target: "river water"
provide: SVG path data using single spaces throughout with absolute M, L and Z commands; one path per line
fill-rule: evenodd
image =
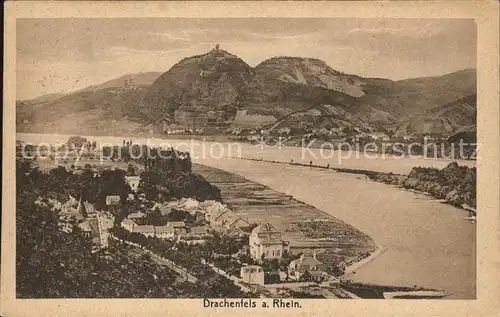
M 403 174 L 408 174 L 414 166 L 421 166 L 443 168 L 453 161 L 457 161 L 461 165 L 476 166 L 476 161 L 468 160 L 429 159 L 422 157 L 403 158 L 375 153 L 361 154 L 355 151 L 332 151 L 329 147 L 324 149 L 295 147 L 280 147 L 267 144 L 253 145 L 249 144 L 222 142 L 224 143 L 151 138 L 128 136 L 127 137 L 87 136 L 91 140 L 95 140 L 101 145 L 121 145 L 124 140 L 131 140 L 135 143 L 156 145 L 160 145 L 164 147 L 173 146 L 183 151 L 189 151 L 194 159 L 215 159 L 227 157 L 238 157 L 288 162 L 292 161 L 298 163 L 319 165 L 339 168 L 360 169 L 382 172 L 389 172 Z M 36 144 L 44 142 L 51 144 L 57 143 L 62 144 L 68 141 L 69 135 L 17 133 L 17 139 Z
M 439 202 L 427 196 L 378 183 L 356 175 L 312 168 L 232 159 L 234 160 L 202 160 L 198 162 L 241 175 L 253 181 L 259 182 L 291 195 L 316 207 L 352 225 L 369 235 L 386 250 L 371 262 L 361 267 L 352 277 L 352 281 L 387 285 L 418 286 L 441 289 L 451 293 L 450 298 L 470 299 L 475 297 L 476 287 L 475 252 L 476 240 L 476 225 L 464 219 L 466 213 L 454 207 Z
M 352 277 L 353 281 L 388 285 L 419 286 L 441 289 L 451 293 L 450 298 L 469 299 L 476 298 L 476 225 L 464 219 L 466 212 L 437 201 L 430 197 L 371 181 L 362 176 L 314 168 L 235 159 L 228 159 L 224 145 L 217 146 L 223 155 L 206 148 L 202 152 L 199 144 L 192 150 L 193 162 L 207 165 L 238 174 L 251 180 L 262 183 L 312 205 L 352 225 L 369 235 L 386 250 L 371 262 L 361 267 Z M 441 168 L 452 162 L 447 160 L 377 158 L 355 157 L 343 160 L 340 164 L 336 157 L 320 159 L 319 152 L 312 151 L 317 154 L 313 164 L 328 164 L 332 167 L 354 168 L 385 172 L 408 173 L 413 166 L 429 166 Z M 251 145 L 241 145 L 240 156 L 282 161 L 309 162 L 313 157 L 304 157 L 301 148 L 256 147 Z M 17 139 L 29 142 L 67 142 L 68 136 L 17 134 Z M 121 144 L 123 138 L 89 137 L 102 143 Z M 173 145 L 187 146 L 187 141 L 180 141 L 153 139 L 152 143 L 168 142 Z M 475 161 L 465 161 L 458 163 L 475 167 Z M 236 156 L 234 147 L 230 155 Z

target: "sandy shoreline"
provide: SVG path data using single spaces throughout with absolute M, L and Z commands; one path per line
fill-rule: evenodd
M 363 266 L 369 263 L 384 252 L 386 251 L 386 248 L 379 245 L 377 245 L 376 249 L 372 252 L 371 252 L 369 256 L 354 262 L 345 267 L 344 274 L 338 278 L 342 279 L 347 277 Z

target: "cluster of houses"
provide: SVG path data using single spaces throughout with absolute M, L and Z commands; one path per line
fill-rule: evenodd
M 121 227 L 130 232 L 133 232 L 141 234 L 147 237 L 154 237 L 162 239 L 171 239 L 177 237 L 184 237 L 188 236 L 201 239 L 208 234 L 208 230 L 204 227 L 194 227 L 190 228 L 188 233 L 188 228 L 183 221 L 176 221 L 168 222 L 167 225 L 160 226 L 146 225 L 139 225 L 130 218 L 125 218 L 121 223 Z
M 287 268 L 287 272 L 281 272 L 280 277 L 283 280 L 288 279 L 288 281 L 299 281 L 308 273 L 311 281 L 320 282 L 326 280 L 330 283 L 339 281 L 337 280 L 325 272 L 325 266 L 323 263 L 316 259 L 315 253 L 311 254 L 307 253 L 308 254 L 301 254 L 299 258 L 290 262 Z M 265 285 L 265 271 L 262 266 L 256 265 L 249 265 L 241 268 L 240 271 L 240 277 L 243 282 L 250 284 Z
M 363 140 L 390 142 L 390 141 L 407 142 L 411 142 L 419 140 L 436 141 L 444 141 L 448 138 L 442 134 L 432 133 L 409 133 L 405 130 L 395 130 L 390 129 L 386 132 L 380 131 L 374 131 L 373 129 L 363 130 L 357 127 L 353 127 L 346 130 L 346 127 L 335 127 L 328 129 L 324 127 L 320 128 L 312 128 L 305 127 L 302 132 L 295 132 L 295 136 L 307 139 L 310 139 L 323 136 L 324 137 L 345 141 L 350 138 L 365 139 Z M 258 140 L 259 138 L 272 136 L 291 137 L 294 132 L 288 127 L 283 127 L 272 131 L 267 129 L 261 128 L 245 129 L 239 128 L 227 129 L 227 133 L 235 136 L 244 137 L 249 141 Z
M 316 259 L 316 255 L 313 251 L 313 253 L 301 254 L 299 258 L 291 261 L 288 267 L 288 274 L 289 278 L 296 280 L 300 280 L 301 277 L 308 272 L 313 280 L 320 280 L 324 278 L 326 274 L 325 271 L 325 265 L 320 261 Z
M 246 220 L 236 214 L 226 205 L 219 202 L 210 200 L 201 202 L 191 198 L 184 198 L 179 200 L 162 203 L 157 203 L 149 210 L 158 210 L 163 215 L 167 215 L 173 211 L 178 210 L 186 211 L 191 215 L 200 217 L 206 225 L 189 227 L 184 221 L 171 221 L 164 225 L 159 226 L 151 225 L 139 225 L 140 219 L 146 217 L 146 213 L 140 212 L 131 213 L 120 224 L 122 228 L 130 232 L 138 233 L 148 237 L 155 237 L 161 239 L 176 239 L 203 242 L 209 235 L 210 230 L 236 237 L 249 234 L 248 253 L 258 263 L 274 259 L 281 261 L 290 251 L 290 245 L 288 241 L 284 240 L 282 232 L 270 223 L 261 224 L 249 231 L 251 224 Z M 280 274 L 283 280 L 300 281 L 307 271 L 313 281 L 320 281 L 330 276 L 325 272 L 325 265 L 317 259 L 315 253 L 311 254 L 304 254 L 290 262 L 287 271 Z M 259 264 L 241 267 L 240 277 L 245 283 L 264 285 L 264 269 Z M 119 196 L 109 196 L 106 203 L 111 206 L 119 202 Z
M 249 248 L 251 257 L 258 262 L 262 262 L 266 260 L 282 260 L 284 256 L 290 252 L 290 246 L 288 242 L 283 239 L 282 234 L 276 227 L 269 223 L 265 223 L 257 226 L 252 231 L 249 237 Z M 331 280 L 332 278 L 326 271 L 325 265 L 320 261 L 316 259 L 316 254 L 314 253 L 302 253 L 299 258 L 292 260 L 287 267 L 287 272 L 280 272 L 280 277 L 282 280 L 299 281 L 303 278 L 305 274 L 309 274 L 310 280 L 315 281 Z M 245 283 L 252 284 L 264 285 L 264 279 L 265 269 L 258 265 L 243 266 L 240 270 L 240 277 Z
M 238 235 L 243 234 L 250 224 L 247 220 L 237 215 L 232 211 L 226 205 L 214 200 L 209 200 L 201 202 L 191 198 L 181 198 L 183 199 L 168 202 L 163 204 L 157 203 L 151 209 L 158 209 L 162 215 L 166 215 L 175 210 L 179 210 L 189 212 L 190 215 L 195 216 L 204 221 L 210 230 L 231 235 L 231 234 Z
M 356 138 L 361 139 L 376 141 L 382 141 L 387 142 L 391 140 L 391 137 L 385 133 L 383 132 L 361 132 L 356 135 Z
M 111 213 L 103 211 L 98 211 L 91 203 L 82 200 L 82 196 L 78 201 L 70 195 L 68 201 L 58 207 L 60 220 L 59 223 L 60 230 L 67 232 L 72 232 L 75 224 L 84 236 L 91 238 L 93 246 L 92 251 L 94 252 L 108 247 L 109 229 L 113 228 L 114 224 L 114 217 Z
M 191 216 L 195 216 L 207 225 L 189 227 L 182 221 L 172 221 L 163 226 L 143 225 L 138 225 L 139 219 L 146 217 L 147 213 L 139 212 L 130 213 L 127 218 L 122 221 L 121 227 L 130 232 L 134 232 L 142 234 L 148 237 L 155 237 L 163 239 L 182 238 L 201 239 L 206 236 L 210 230 L 235 236 L 244 234 L 246 229 L 250 226 L 249 222 L 233 213 L 227 206 L 219 202 L 211 200 L 200 202 L 191 198 L 185 198 L 165 203 L 156 203 L 149 211 L 157 210 L 163 215 L 168 215 L 175 210 L 188 212 Z
M 290 259 L 293 254 L 290 249 L 290 243 L 283 238 L 282 232 L 270 223 L 264 223 L 256 226 L 234 212 L 223 203 L 211 200 L 200 202 L 191 198 L 183 198 L 178 200 L 161 203 L 156 203 L 150 208 L 138 210 L 129 214 L 120 224 L 123 229 L 149 237 L 172 240 L 177 239 L 191 244 L 204 243 L 209 236 L 211 232 L 217 232 L 234 237 L 249 236 L 248 245 L 245 249 L 254 261 L 261 265 L 244 265 L 240 270 L 240 280 L 246 283 L 264 285 L 265 270 L 262 265 L 264 261 Z M 98 210 L 90 203 L 81 197 L 78 200 L 71 196 L 65 204 L 55 200 L 48 199 L 53 207 L 59 211 L 60 220 L 59 225 L 61 231 L 72 232 L 76 228 L 83 235 L 91 239 L 92 243 L 92 253 L 107 248 L 110 235 L 109 230 L 115 226 L 115 217 L 121 205 L 121 197 L 116 195 L 106 196 L 106 206 L 105 211 Z M 279 271 L 280 281 L 304 281 L 304 275 L 308 274 L 308 281 L 321 281 L 332 278 L 326 272 L 324 264 L 316 258 L 315 254 L 304 253 L 291 261 L 285 271 Z M 187 212 L 196 219 L 196 225 L 189 225 L 182 221 L 170 221 L 163 225 L 151 225 L 142 220 L 146 217 L 148 212 L 158 211 L 164 216 L 177 211 Z M 126 180 L 135 195 L 140 182 L 140 176 L 126 176 Z M 48 201 L 40 198 L 36 204 L 44 204 Z M 147 205 L 144 200 L 141 205 Z M 139 201 L 146 199 L 139 197 Z
M 127 231 L 141 234 L 147 237 L 155 237 L 161 239 L 181 239 L 196 243 L 204 241 L 209 235 L 210 230 L 221 232 L 231 235 L 240 235 L 248 234 L 249 222 L 234 213 L 224 204 L 214 201 L 199 202 L 191 198 L 168 202 L 170 203 L 163 204 L 156 203 L 153 208 L 159 210 L 164 214 L 176 209 L 188 210 L 192 215 L 201 214 L 204 218 L 206 225 L 188 227 L 184 221 L 171 221 L 161 226 L 139 225 L 137 220 L 143 218 L 147 215 L 142 212 L 131 213 L 121 222 L 120 226 Z M 83 235 L 92 239 L 94 252 L 108 247 L 109 229 L 113 228 L 115 220 L 111 212 L 120 202 L 120 196 L 106 196 L 107 211 L 99 211 L 90 203 L 70 196 L 68 201 L 63 204 L 57 201 L 52 202 L 52 207 L 59 210 L 61 231 L 72 232 L 75 224 Z M 250 232 L 248 250 L 251 257 L 258 263 L 274 259 L 281 261 L 290 251 L 290 243 L 284 240 L 281 232 L 273 224 L 265 223 L 257 226 Z M 311 281 L 322 281 L 326 278 L 332 279 L 325 271 L 325 265 L 317 259 L 315 253 L 305 253 L 290 262 L 286 272 L 280 272 L 281 280 L 300 281 L 307 272 Z M 250 284 L 264 285 L 264 268 L 259 265 L 249 265 L 241 267 L 240 277 L 243 282 Z M 36 204 L 45 204 L 40 198 Z
M 213 202 L 206 208 L 206 212 L 204 213 L 205 219 L 211 229 L 218 232 L 222 232 L 226 234 L 233 235 L 237 236 L 245 233 L 245 229 L 250 228 L 250 223 L 245 219 L 237 215 L 232 211 L 225 205 L 219 202 Z
M 188 228 L 183 221 L 176 221 L 168 222 L 167 225 L 160 226 L 146 225 L 139 225 L 133 220 L 128 217 L 121 222 L 121 227 L 130 232 L 138 233 L 143 235 L 147 237 L 155 237 L 161 239 L 172 239 L 177 237 L 182 238 L 192 238 L 198 240 L 203 240 L 208 234 L 208 229 L 203 226 L 197 226 Z
M 189 226 L 183 221 L 170 221 L 165 225 L 140 225 L 140 220 L 148 214 L 139 211 L 131 213 L 119 224 L 123 229 L 149 237 L 155 237 L 161 239 L 179 239 L 191 243 L 204 242 L 209 235 L 209 231 L 215 231 L 233 236 L 249 235 L 248 253 L 258 263 L 275 259 L 280 261 L 290 253 L 290 243 L 283 239 L 283 234 L 273 225 L 269 223 L 260 224 L 250 231 L 251 226 L 249 222 L 231 211 L 226 205 L 216 201 L 208 201 L 200 202 L 191 198 L 185 198 L 161 204 L 157 203 L 149 210 L 159 210 L 163 216 L 175 210 L 182 210 L 201 217 L 203 225 Z M 114 226 L 115 219 L 112 212 L 120 205 L 120 196 L 106 196 L 106 211 L 99 211 L 90 203 L 81 198 L 78 200 L 71 196 L 64 205 L 55 200 L 52 205 L 59 210 L 61 230 L 69 232 L 76 226 L 83 235 L 88 237 L 92 240 L 94 252 L 108 247 L 109 230 Z M 286 272 L 280 272 L 281 280 L 300 281 L 307 272 L 311 280 L 320 281 L 329 276 L 325 271 L 325 266 L 316 258 L 315 254 L 304 254 L 290 262 Z M 264 285 L 264 268 L 259 265 L 249 265 L 241 267 L 240 278 L 244 283 Z M 133 177 L 128 180 L 132 188 L 139 180 Z M 38 204 L 44 203 L 40 198 Z
M 322 136 L 333 138 L 345 138 L 350 136 L 354 136 L 358 138 L 362 138 L 374 140 L 390 141 L 391 139 L 389 135 L 383 132 L 378 131 L 365 132 L 355 126 L 350 133 L 347 133 L 345 128 L 341 127 L 335 127 L 328 129 L 323 127 L 321 128 L 304 128 L 300 136 L 304 138 L 312 138 Z M 290 137 L 293 132 L 291 128 L 287 127 L 284 127 L 271 131 L 267 129 L 245 129 L 237 128 L 228 130 L 227 132 L 232 135 L 241 136 L 246 136 L 248 140 L 254 140 L 264 136 L 267 137 L 271 135 Z

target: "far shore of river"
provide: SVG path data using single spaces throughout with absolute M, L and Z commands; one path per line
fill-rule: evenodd
M 250 158 L 240 158 L 238 159 L 255 161 L 278 164 L 284 164 L 312 168 L 333 170 L 338 172 L 356 174 L 363 175 L 374 181 L 379 182 L 385 183 L 389 185 L 395 185 L 403 189 L 412 191 L 417 193 L 421 193 L 432 197 L 432 194 L 426 192 L 413 189 L 406 189 L 400 186 L 400 183 L 408 176 L 403 174 L 398 174 L 378 172 L 367 170 L 340 168 L 310 164 L 297 163 L 291 162 L 287 162 L 271 160 L 267 160 Z M 454 206 L 469 212 L 469 215 L 475 217 L 477 213 L 477 209 L 473 207 L 466 204 L 463 204 L 459 206 Z M 440 202 L 452 204 L 450 202 L 444 199 L 440 199 Z M 384 178 L 384 176 L 390 176 L 392 180 L 386 181 Z
M 278 145 L 274 142 L 265 142 L 265 146 L 257 141 L 243 141 L 230 135 L 225 134 L 209 135 L 201 135 L 181 134 L 169 135 L 156 133 L 152 134 L 146 134 L 124 135 L 117 136 L 113 135 L 101 135 L 95 134 L 85 135 L 76 133 L 72 134 L 31 133 L 21 132 L 17 132 L 17 135 L 36 136 L 51 136 L 59 136 L 61 140 L 66 141 L 72 136 L 80 136 L 92 140 L 96 139 L 115 140 L 116 145 L 120 145 L 123 140 L 130 140 L 134 141 L 138 140 L 150 140 L 152 144 L 160 144 L 165 141 L 172 141 L 172 146 L 176 143 L 195 142 L 233 144 L 234 143 L 258 148 L 263 145 L 266 148 L 272 149 L 275 148 L 301 148 L 315 150 L 322 150 L 326 151 L 333 150 L 340 153 L 353 153 L 357 156 L 357 153 L 380 154 L 384 158 L 404 159 L 409 155 L 397 155 L 374 150 L 364 150 L 354 147 L 348 151 L 343 149 L 331 148 L 327 146 L 323 147 L 316 142 L 312 144 L 306 143 L 295 143 L 285 142 Z M 418 158 L 432 160 L 454 161 L 458 159 L 450 157 L 425 157 L 424 155 L 412 154 L 412 158 Z M 475 162 L 477 158 L 460 158 L 460 160 L 466 161 Z M 391 144 L 391 141 L 386 142 Z

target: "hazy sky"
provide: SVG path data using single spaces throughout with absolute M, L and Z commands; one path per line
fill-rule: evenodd
M 238 56 L 252 66 L 274 56 L 289 56 L 312 57 L 321 59 L 334 69 L 363 76 L 380 77 L 396 80 L 404 78 L 439 75 L 462 69 L 476 67 L 476 24 L 470 19 L 352 19 L 337 18 L 322 19 L 187 19 L 183 18 L 153 19 L 17 19 L 17 99 L 26 99 L 53 92 L 66 92 L 96 84 L 130 73 L 154 71 L 164 72 L 184 57 L 205 53 L 218 44 L 225 50 Z

